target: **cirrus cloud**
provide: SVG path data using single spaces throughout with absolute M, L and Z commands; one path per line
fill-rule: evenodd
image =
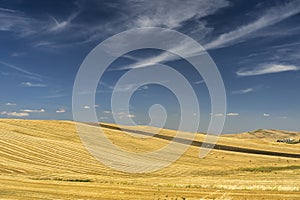
M 254 91 L 254 89 L 252 88 L 247 88 L 245 89 L 232 91 L 232 94 L 246 94 Z
M 11 103 L 9 102 L 4 105 L 11 106 L 16 106 L 16 104 L 15 103 Z
M 21 86 L 26 87 L 46 87 L 46 85 L 45 84 L 37 83 L 25 82 L 23 82 L 22 81 Z
M 226 33 L 221 34 L 221 35 L 214 40 L 204 45 L 206 49 L 212 49 L 225 47 L 230 46 L 237 43 L 242 41 L 245 40 L 250 37 L 255 32 L 266 27 L 271 26 L 299 13 L 300 11 L 300 1 L 295 0 L 297 1 L 291 1 L 285 4 L 280 6 L 276 6 L 269 9 L 257 19 L 251 23 L 241 26 L 236 29 Z
M 268 74 L 284 72 L 291 71 L 296 71 L 300 70 L 300 67 L 293 65 L 275 64 L 266 64 L 259 67 L 252 69 L 248 70 L 242 69 L 236 72 L 237 75 L 240 76 L 254 76 Z

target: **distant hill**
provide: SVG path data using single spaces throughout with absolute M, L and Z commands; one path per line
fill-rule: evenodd
M 228 137 L 232 137 L 242 139 L 258 139 L 270 142 L 276 142 L 276 140 L 281 139 L 292 138 L 296 140 L 299 140 L 300 138 L 300 132 L 290 131 L 282 130 L 278 130 L 270 129 L 272 130 L 264 129 L 260 129 L 253 131 L 249 132 L 245 132 L 236 134 L 226 134 L 222 136 Z

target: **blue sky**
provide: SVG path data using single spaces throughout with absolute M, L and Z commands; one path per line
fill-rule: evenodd
M 72 119 L 72 89 L 76 74 L 83 60 L 94 47 L 107 38 L 122 31 L 142 27 L 160 27 L 172 29 L 188 35 L 204 46 L 218 67 L 226 88 L 228 110 L 224 133 L 248 131 L 260 128 L 287 129 L 299 131 L 300 103 L 300 1 L 235 1 L 219 0 L 183 1 L 176 0 L 164 1 L 76 1 L 0 0 L 0 88 L 0 118 L 50 119 Z M 153 60 L 170 66 L 184 74 L 190 81 L 197 94 L 201 110 L 201 123 L 200 130 L 205 131 L 210 117 L 210 101 L 207 88 L 201 77 L 197 77 L 189 63 L 181 59 L 168 59 L 161 50 L 145 49 L 131 52 L 118 59 L 110 66 L 112 70 L 106 72 L 98 88 L 95 107 L 100 121 L 113 122 L 110 105 L 111 92 L 116 81 L 127 71 L 135 67 Z M 118 117 L 130 117 L 141 125 L 149 122 L 148 109 L 154 104 L 159 103 L 166 107 L 168 117 L 166 128 L 177 128 L 180 114 L 177 101 L 173 94 L 167 89 L 157 85 L 149 85 L 140 88 L 133 96 L 131 102 L 131 116 L 123 116 L 122 112 L 114 114 Z M 126 84 L 121 92 L 126 92 L 131 86 Z M 94 109 L 94 106 L 86 105 L 83 109 Z

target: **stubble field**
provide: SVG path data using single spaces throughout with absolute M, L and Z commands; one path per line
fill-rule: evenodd
M 182 157 L 166 168 L 149 174 L 134 174 L 119 172 L 111 169 L 100 163 L 86 150 L 77 133 L 74 122 L 68 121 L 53 121 L 0 119 L 0 199 L 300 199 L 300 159 L 291 157 L 265 155 L 218 149 L 213 150 L 208 156 L 202 159 L 198 159 L 199 149 L 196 143 L 190 147 Z M 289 137 L 299 137 L 300 133 L 271 130 L 260 130 L 256 132 L 222 136 L 218 141 L 218 145 L 273 152 L 278 152 L 300 156 L 300 144 L 286 144 L 274 142 L 276 138 Z M 168 137 L 135 138 L 109 126 L 114 126 L 110 125 L 103 128 L 108 138 L 115 144 L 128 151 L 139 152 L 153 151 L 162 147 L 170 142 L 167 138 L 175 135 L 175 131 L 167 130 L 162 130 L 159 135 Z M 127 129 L 151 132 L 155 128 L 147 127 L 131 127 Z M 195 139 L 199 142 L 203 141 L 204 135 L 200 134 Z

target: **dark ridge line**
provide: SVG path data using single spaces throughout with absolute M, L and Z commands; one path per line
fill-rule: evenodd
M 273 156 L 285 157 L 294 158 L 300 158 L 300 154 L 293 154 L 289 153 L 277 152 L 262 150 L 253 149 L 237 147 L 225 145 L 205 143 L 198 141 L 191 141 L 186 139 L 180 138 L 175 138 L 170 136 L 166 136 L 158 134 L 154 135 L 148 132 L 136 130 L 133 130 L 125 128 L 121 128 L 105 124 L 91 123 L 84 123 L 86 124 L 94 126 L 98 126 L 100 125 L 101 127 L 110 129 L 115 130 L 130 132 L 153 137 L 170 141 L 172 141 L 184 144 L 189 144 L 193 146 L 200 147 L 203 145 L 204 148 L 213 148 L 217 150 L 221 150 L 228 151 L 244 153 Z

